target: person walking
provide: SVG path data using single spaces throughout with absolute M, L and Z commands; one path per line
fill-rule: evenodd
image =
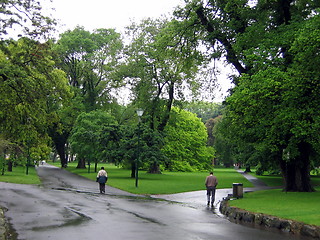
M 210 206 L 210 196 L 211 198 L 211 206 L 212 208 L 215 200 L 215 198 L 216 186 L 218 185 L 218 181 L 216 176 L 213 175 L 213 172 L 210 172 L 210 175 L 206 177 L 205 184 L 207 191 L 207 206 Z
M 105 167 L 101 167 L 101 168 L 98 173 L 97 176 L 97 180 L 96 180 L 99 184 L 100 193 L 105 193 L 105 185 L 107 181 L 107 173 L 104 168 Z

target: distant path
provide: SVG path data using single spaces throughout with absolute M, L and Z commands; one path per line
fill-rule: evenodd
M 246 179 L 252 183 L 253 183 L 254 187 L 260 187 L 262 188 L 267 187 L 267 184 L 265 183 L 261 180 L 255 177 L 250 174 L 247 173 L 242 170 L 239 169 L 236 171 L 243 175 Z

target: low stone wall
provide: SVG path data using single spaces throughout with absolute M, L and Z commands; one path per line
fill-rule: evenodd
M 229 206 L 228 201 L 229 201 L 228 197 L 221 202 L 219 211 L 226 216 L 227 216 L 229 220 L 234 222 L 241 223 L 245 223 L 250 224 L 254 226 L 262 226 L 267 228 L 276 229 L 294 234 L 305 236 L 316 239 L 320 239 L 320 227 L 312 225 L 304 224 L 304 223 L 291 220 L 282 219 L 278 217 L 268 215 L 260 213 L 254 213 L 241 209 L 234 207 Z
M 6 240 L 7 238 L 7 225 L 6 220 L 4 215 L 4 211 L 1 207 L 0 210 L 0 240 Z

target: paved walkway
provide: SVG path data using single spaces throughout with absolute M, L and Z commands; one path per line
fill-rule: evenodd
M 164 199 L 166 200 L 173 201 L 188 205 L 196 208 L 206 206 L 207 203 L 206 190 L 197 191 L 181 193 L 165 195 L 152 195 L 151 197 Z M 243 189 L 244 192 L 248 192 L 275 188 L 273 187 L 268 187 L 264 182 L 257 178 L 241 170 L 236 170 L 241 174 L 255 186 L 253 187 Z M 231 185 L 229 189 L 216 189 L 216 198 L 213 211 L 217 214 L 222 216 L 218 209 L 219 209 L 221 201 L 230 194 L 234 193 Z
M 262 188 L 267 187 L 267 183 L 266 185 L 264 182 L 257 178 L 239 169 L 237 171 L 241 174 L 248 180 L 252 183 L 253 183 L 254 187 L 260 187 Z
M 156 198 L 163 199 L 176 202 L 192 207 L 196 209 L 200 208 L 200 209 L 206 206 L 206 190 L 199 190 L 201 191 L 188 192 L 175 194 L 165 195 L 153 195 L 150 197 Z M 265 183 L 258 179 L 240 170 L 237 171 L 240 173 L 251 182 L 254 184 L 254 188 L 244 188 L 244 192 L 249 191 L 254 191 L 264 189 L 270 189 L 270 187 L 267 187 Z M 217 189 L 216 193 L 216 197 L 215 206 L 212 210 L 214 212 L 218 215 L 223 216 L 218 210 L 220 205 L 221 200 L 229 194 L 232 194 L 232 186 L 228 189 Z M 0 240 L 5 240 L 5 228 L 3 227 L 4 223 L 4 218 L 3 214 L 0 214 Z
M 148 239 L 161 240 L 165 239 L 188 240 L 201 239 L 206 240 L 210 239 L 229 240 L 268 240 L 272 239 L 283 240 L 288 240 L 292 238 L 287 233 L 263 231 L 253 228 L 249 228 L 239 224 L 233 224 L 225 217 L 219 215 L 218 208 L 207 208 L 205 190 L 189 193 L 171 195 L 167 197 L 177 202 L 163 201 L 141 197 L 124 195 L 116 189 L 107 186 L 105 195 L 99 194 L 96 182 L 71 173 L 63 169 L 41 165 L 38 170 L 38 174 L 43 184 L 39 186 L 0 183 L 1 205 L 9 209 L 6 214 L 14 231 L 11 233 L 26 239 L 40 240 L 47 239 L 91 239 L 99 237 L 99 229 L 106 230 L 111 239 Z M 231 193 L 232 189 L 218 189 L 217 194 L 217 205 L 219 205 L 219 200 Z M 164 198 L 163 194 L 156 197 Z M 15 239 L 13 236 L 8 239 Z

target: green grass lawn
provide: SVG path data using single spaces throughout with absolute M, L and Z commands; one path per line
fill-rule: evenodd
M 18 166 L 19 167 L 14 167 L 12 172 L 5 171 L 4 175 L 0 175 L 0 182 L 7 182 L 21 184 L 39 184 L 41 183 L 34 167 L 29 167 L 28 171 L 28 175 L 26 175 L 26 167 Z
M 250 173 L 250 174 L 258 178 L 264 182 L 269 186 L 273 187 L 282 186 L 284 185 L 283 180 L 281 175 L 270 175 L 266 174 L 262 175 L 256 175 L 254 169 L 252 173 Z M 311 184 L 314 186 L 320 186 L 320 176 L 316 175 L 311 175 Z
M 320 187 L 316 187 L 316 192 L 307 193 L 293 192 L 284 192 L 281 190 L 270 190 L 245 193 L 243 199 L 234 200 L 229 202 L 231 206 L 233 206 L 253 212 L 267 214 L 280 217 L 282 218 L 295 220 L 310 224 L 316 225 L 320 226 Z
M 206 177 L 209 173 L 207 172 L 193 172 L 189 173 L 181 172 L 164 172 L 161 174 L 149 174 L 144 171 L 139 171 L 139 175 L 138 188 L 135 187 L 135 179 L 131 178 L 131 171 L 120 168 L 110 164 L 99 164 L 98 170 L 103 165 L 108 173 L 108 185 L 133 193 L 142 194 L 168 194 L 200 190 L 205 190 L 204 182 Z M 244 187 L 252 187 L 253 185 L 240 174 L 233 169 L 219 168 L 213 170 L 219 181 L 218 188 L 231 188 L 234 182 L 238 182 L 243 183 Z M 76 169 L 76 163 L 69 163 L 67 169 L 69 171 L 83 176 L 90 179 L 95 180 L 97 173 L 94 173 L 94 167 L 89 174 L 87 169 Z

